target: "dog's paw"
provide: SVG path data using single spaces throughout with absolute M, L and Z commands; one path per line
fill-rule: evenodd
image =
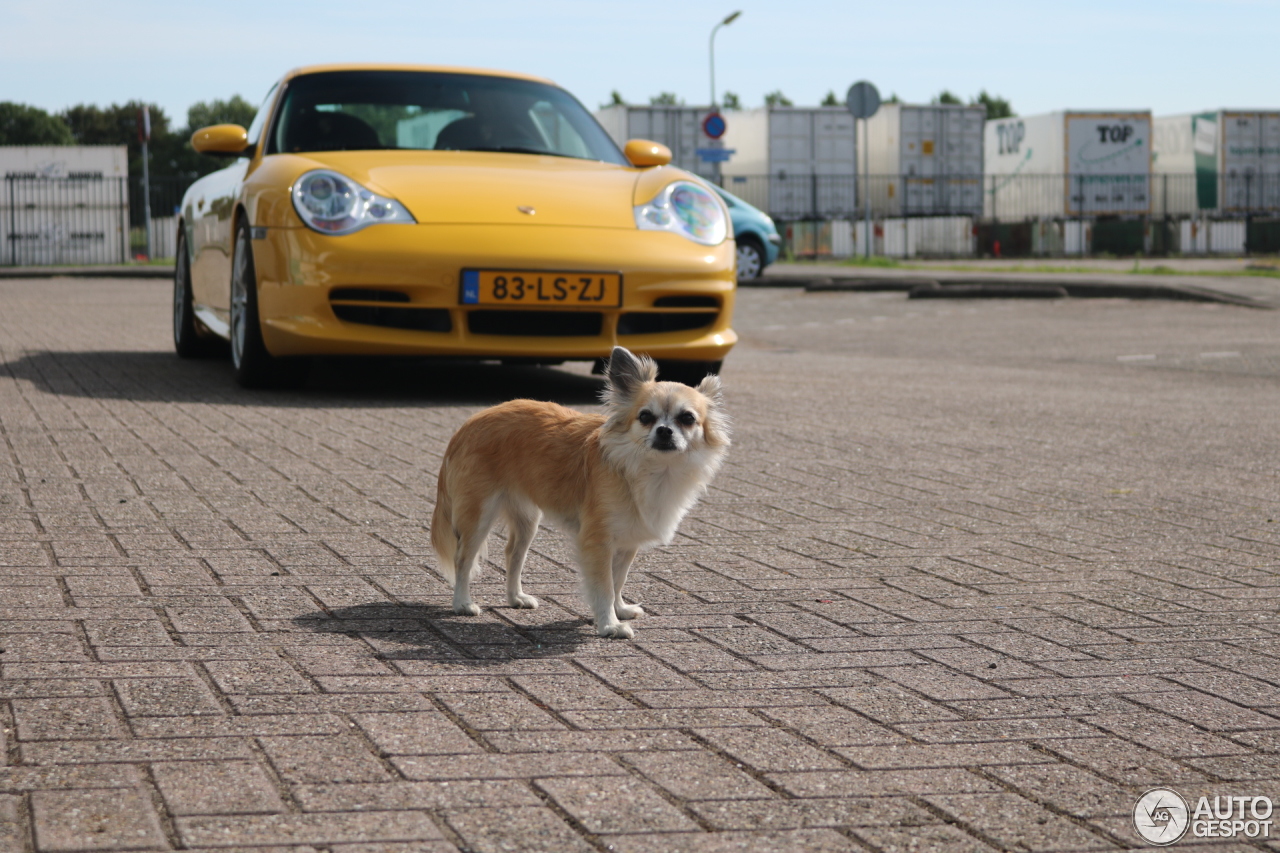
M 458 615 L 467 616 L 479 616 L 481 611 L 478 605 L 472 602 L 465 603 L 455 603 L 453 606 L 453 612 Z
M 623 620 L 631 620 L 644 615 L 645 613 L 644 609 L 638 604 L 623 604 L 615 606 L 615 612 L 618 619 Z
M 509 603 L 511 607 L 518 609 L 538 609 L 539 603 L 535 597 L 522 593 L 516 596 L 509 597 Z
M 620 624 L 608 625 L 598 628 L 598 635 L 603 638 L 622 639 L 632 639 L 634 635 L 634 631 L 630 625 L 618 623 Z

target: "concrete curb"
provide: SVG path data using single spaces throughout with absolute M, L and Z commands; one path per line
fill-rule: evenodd
M 74 278 L 160 278 L 171 279 L 174 274 L 174 267 L 170 266 L 138 266 L 60 267 L 12 267 L 0 268 L 0 279 L 25 279 L 69 277 Z
M 1004 284 L 952 284 L 943 286 L 935 281 L 913 287 L 908 294 L 908 299 L 985 298 L 1068 298 L 1068 292 L 1062 286 L 1043 284 L 1026 285 Z
M 1194 285 L 1134 282 L 1110 278 L 1100 278 L 1094 281 L 1062 278 L 1023 278 L 1012 276 L 968 277 L 952 279 L 893 276 L 877 277 L 863 275 L 849 278 L 789 276 L 768 276 L 740 285 L 751 287 L 800 287 L 809 292 L 852 291 L 857 292 L 904 291 L 914 298 L 1111 298 L 1206 302 L 1269 310 L 1273 310 L 1278 306 L 1253 298 Z

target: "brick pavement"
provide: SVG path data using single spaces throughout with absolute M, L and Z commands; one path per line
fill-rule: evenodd
M 590 407 L 598 385 L 582 371 L 327 362 L 304 391 L 254 394 L 234 388 L 225 363 L 181 362 L 168 351 L 168 288 L 162 281 L 0 281 L 0 851 L 258 850 L 363 853 L 473 851 L 1106 850 L 1140 846 L 1127 817 L 1142 790 L 1169 784 L 1185 795 L 1280 795 L 1280 486 L 1277 482 L 1280 348 L 1274 314 L 1232 307 L 1118 301 L 909 303 L 900 295 L 744 291 L 738 325 L 745 337 L 724 375 L 737 431 L 728 466 L 671 547 L 642 557 L 629 591 L 648 608 L 633 642 L 598 640 L 588 628 L 562 540 L 544 531 L 531 556 L 526 587 L 544 602 L 537 612 L 505 608 L 498 573 L 482 574 L 479 619 L 453 617 L 424 532 L 438 459 L 452 430 L 480 406 L 523 393 Z

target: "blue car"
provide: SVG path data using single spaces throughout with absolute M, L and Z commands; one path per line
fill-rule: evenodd
M 728 206 L 735 236 L 737 251 L 737 276 L 740 281 L 757 278 L 766 267 L 776 261 L 782 243 L 772 219 L 768 215 L 722 188 L 714 187 Z

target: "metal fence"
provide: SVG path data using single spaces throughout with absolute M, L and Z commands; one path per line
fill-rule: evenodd
M 800 257 L 862 253 L 866 251 L 893 256 L 1042 255 L 1280 252 L 1280 174 L 998 175 L 873 175 L 869 177 L 777 174 L 753 176 L 726 176 L 722 182 L 727 190 L 768 213 L 778 222 L 790 254 Z M 870 236 L 863 234 L 868 200 L 872 225 Z
M 46 178 L 6 175 L 0 187 L 0 226 L 5 236 L 0 252 L 0 266 L 32 266 L 123 263 L 145 252 L 146 241 L 142 180 L 135 178 L 72 175 L 64 178 Z M 150 192 L 152 215 L 152 257 L 173 257 L 177 207 L 192 178 L 152 178 Z

